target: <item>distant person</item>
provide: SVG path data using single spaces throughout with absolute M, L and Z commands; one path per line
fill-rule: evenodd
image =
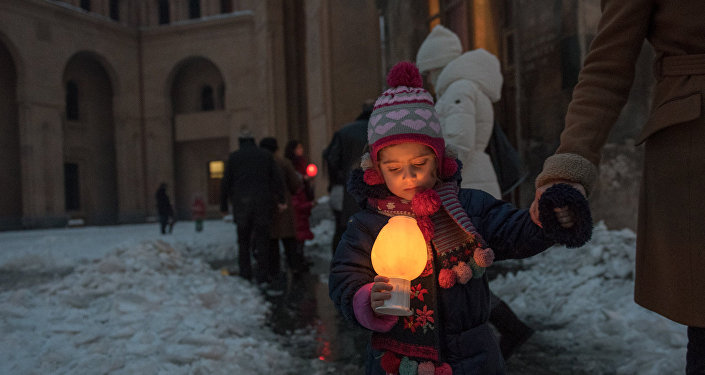
M 251 254 L 254 250 L 254 255 L 257 262 L 257 271 L 254 277 L 258 283 L 268 283 L 273 281 L 268 272 L 271 268 L 269 256 L 268 258 L 270 234 L 273 216 L 278 204 L 285 204 L 284 186 L 277 166 L 270 152 L 260 149 L 251 134 L 246 130 L 241 133 L 239 140 L 239 150 L 232 152 L 229 156 L 221 183 L 221 213 L 225 216 L 228 212 L 228 200 L 232 205 L 233 220 L 237 227 L 238 243 L 238 260 L 240 276 L 248 280 L 252 280 Z
M 657 82 L 652 97 L 651 113 L 635 143 L 644 145 L 642 179 L 639 199 L 634 298 L 636 303 L 671 320 L 686 326 L 688 339 L 685 372 L 689 374 L 705 374 L 705 251 L 705 200 L 702 195 L 705 174 L 705 0 L 668 0 L 601 0 L 602 14 L 597 31 L 584 62 L 565 117 L 565 124 L 556 153 L 547 158 L 535 183 L 537 189 L 532 211 L 535 222 L 541 223 L 535 209 L 543 192 L 556 183 L 568 182 L 581 184 L 589 194 L 595 187 L 602 150 L 628 98 L 635 74 L 635 65 L 644 41 L 648 41 L 655 51 L 654 72 Z
M 294 168 L 290 160 L 282 157 L 277 154 L 278 148 L 278 143 L 275 137 L 265 137 L 260 142 L 259 147 L 271 152 L 280 170 L 285 187 L 284 191 L 286 201 L 284 205 L 280 205 L 274 216 L 273 221 L 270 243 L 270 254 L 272 258 L 270 272 L 272 276 L 278 275 L 280 270 L 279 241 L 283 244 L 288 269 L 295 275 L 300 274 L 306 270 L 306 265 L 302 250 L 298 247 L 296 236 L 294 210 L 292 200 L 292 195 L 297 193 L 303 186 L 301 177 Z
M 304 185 L 293 195 L 292 200 L 294 211 L 296 236 L 298 251 L 303 255 L 304 244 L 305 240 L 310 240 L 314 238 L 314 235 L 310 228 L 310 221 L 311 211 L 314 204 L 314 194 L 313 177 L 309 176 L 306 171 L 308 163 L 304 155 L 304 151 L 303 144 L 296 140 L 291 140 L 286 145 L 284 155 L 292 164 L 301 177 Z
M 194 201 L 191 207 L 192 217 L 195 223 L 195 230 L 200 233 L 203 229 L 203 224 L 205 216 L 206 210 L 206 206 L 204 200 L 200 194 L 196 194 Z
M 166 191 L 167 189 L 167 183 L 161 183 L 156 193 L 157 210 L 159 216 L 160 228 L 161 234 L 171 234 L 173 230 L 174 222 L 174 212 L 168 195 Z
M 483 49 L 477 49 L 461 54 L 461 46 L 459 38 L 451 31 L 440 24 L 434 28 L 421 45 L 417 54 L 417 62 L 420 72 L 426 73 L 438 99 L 435 108 L 439 115 L 446 143 L 454 146 L 463 165 L 461 187 L 478 189 L 488 192 L 498 199 L 502 197 L 500 186 L 489 155 L 485 151 L 492 135 L 494 124 L 494 114 L 493 103 L 500 99 L 503 79 L 498 58 Z
M 502 193 L 493 164 L 486 150 L 495 126 L 493 108 L 492 104 L 500 99 L 503 80 L 498 59 L 482 48 L 463 53 L 459 36 L 443 26 L 438 24 L 429 34 L 420 47 L 416 58 L 420 72 L 428 74 L 428 82 L 435 90 L 438 100 L 435 106 L 439 116 L 446 143 L 454 147 L 462 164 L 462 176 L 461 187 L 483 190 L 491 194 L 494 198 L 501 199 Z M 506 360 L 533 334 L 534 330 L 522 322 L 505 302 L 492 292 L 490 296 L 491 308 L 490 321 L 500 333 L 500 347 Z
M 362 111 L 354 121 L 345 125 L 334 133 L 332 140 L 323 153 L 323 158 L 327 165 L 329 176 L 329 191 L 331 200 L 336 200 L 331 203 L 335 217 L 336 225 L 332 243 L 332 250 L 334 251 L 346 227 L 348 218 L 361 209 L 354 198 L 345 187 L 350 172 L 359 166 L 361 157 L 367 144 L 367 128 L 374 101 L 368 100 L 362 104 Z

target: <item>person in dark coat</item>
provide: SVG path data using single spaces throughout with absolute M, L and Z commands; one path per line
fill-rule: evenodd
M 636 303 L 673 321 L 687 326 L 688 342 L 686 360 L 686 374 L 705 374 L 705 232 L 702 221 L 705 216 L 705 200 L 702 196 L 702 187 L 705 183 L 705 59 L 705 2 L 701 0 L 635 0 L 631 1 L 601 0 L 602 13 L 597 32 L 587 55 L 565 117 L 565 124 L 556 153 L 548 158 L 535 182 L 537 189 L 532 207 L 536 207 L 543 191 L 556 183 L 580 183 L 589 194 L 595 186 L 602 149 L 626 102 L 634 79 L 636 62 L 645 41 L 650 43 L 655 52 L 654 73 L 656 83 L 652 97 L 651 113 L 636 141 L 637 145 L 644 144 L 643 168 L 638 213 L 634 298 Z
M 345 187 L 349 173 L 359 165 L 361 157 L 367 144 L 367 125 L 374 103 L 371 99 L 362 104 L 362 111 L 354 121 L 343 126 L 340 130 L 336 131 L 330 143 L 323 152 L 323 158 L 327 165 L 329 176 L 329 185 L 328 189 L 332 199 L 341 200 L 331 203 L 334 212 L 336 225 L 332 243 L 332 250 L 335 250 L 350 217 L 360 209 L 358 204 Z
M 270 272 L 271 276 L 276 276 L 280 270 L 279 241 L 283 245 L 286 258 L 286 262 L 287 266 L 294 274 L 298 274 L 306 270 L 306 264 L 302 253 L 298 247 L 296 237 L 294 210 L 292 202 L 292 195 L 295 194 L 302 188 L 303 184 L 301 177 L 297 172 L 289 159 L 283 158 L 277 154 L 278 147 L 278 143 L 276 139 L 272 137 L 265 137 L 260 142 L 259 147 L 271 152 L 280 170 L 285 187 L 284 191 L 286 203 L 276 212 L 273 219 L 272 232 L 270 242 L 270 254 L 272 258 Z
M 237 225 L 238 245 L 238 260 L 240 276 L 251 281 L 253 275 L 251 263 L 251 251 L 254 251 L 257 266 L 256 281 L 260 283 L 273 281 L 268 272 L 270 268 L 270 260 L 268 255 L 270 246 L 269 242 L 272 220 L 278 204 L 285 205 L 284 186 L 277 166 L 270 152 L 261 149 L 255 144 L 255 140 L 248 132 L 244 132 L 239 139 L 239 150 L 232 152 L 229 156 L 221 183 L 221 211 L 224 216 L 228 211 L 228 200 L 232 205 L 233 222 Z
M 166 191 L 167 187 L 167 183 L 161 183 L 155 195 L 157 204 L 157 209 L 159 217 L 160 227 L 161 234 L 172 233 L 173 229 L 174 221 L 174 214 L 172 205 Z
M 527 209 L 521 210 L 480 190 L 459 188 L 461 165 L 447 149 L 430 94 L 423 89 L 420 75 L 414 64 L 403 62 L 392 67 L 387 80 L 389 88 L 377 101 L 369 122 L 368 141 L 370 152 L 362 157 L 361 168 L 352 172 L 348 185 L 350 190 L 366 208 L 353 215 L 333 257 L 329 279 L 329 293 L 335 305 L 346 319 L 372 331 L 366 366 L 366 374 L 504 374 L 504 362 L 493 333 L 487 324 L 490 312 L 490 294 L 485 270 L 494 260 L 523 258 L 539 254 L 560 239 L 578 246 L 590 239 L 592 220 L 584 220 L 589 211 L 585 197 L 567 184 L 551 190 L 542 202 L 541 212 L 555 220 L 545 220 L 543 229 L 533 222 Z M 393 216 L 414 217 L 426 243 L 426 266 L 418 277 L 410 281 L 410 308 L 406 317 L 378 314 L 376 309 L 389 299 L 393 280 L 375 272 L 371 257 L 372 248 L 378 234 Z
M 294 210 L 295 226 L 298 251 L 303 255 L 304 242 L 314 238 L 314 234 L 311 230 L 309 221 L 314 203 L 314 196 L 313 177 L 309 176 L 306 171 L 308 163 L 304 155 L 304 149 L 302 143 L 297 140 L 291 140 L 286 144 L 284 155 L 292 164 L 301 177 L 303 185 L 292 197 L 292 203 Z

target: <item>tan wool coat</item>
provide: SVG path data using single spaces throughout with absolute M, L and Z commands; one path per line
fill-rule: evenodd
M 610 131 L 627 99 L 634 75 L 634 65 L 644 40 L 648 40 L 655 50 L 654 74 L 657 80 L 650 117 L 644 126 L 637 142 L 644 145 L 645 154 L 638 220 L 635 298 L 637 303 L 670 319 L 689 326 L 705 327 L 705 110 L 705 0 L 603 0 L 601 21 L 573 94 L 559 148 L 546 162 L 536 182 L 537 187 L 558 179 L 566 179 L 583 183 L 588 191 L 593 185 L 602 148 Z

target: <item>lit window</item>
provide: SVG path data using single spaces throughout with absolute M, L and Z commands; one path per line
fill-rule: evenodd
M 224 162 L 222 161 L 210 161 L 209 164 L 209 178 L 214 179 L 222 179 L 224 174 Z

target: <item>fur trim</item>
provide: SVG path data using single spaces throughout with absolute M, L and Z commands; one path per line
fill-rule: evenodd
M 361 160 L 360 167 L 364 170 L 370 169 L 374 167 L 369 152 L 365 152 L 361 157 Z
M 597 167 L 587 159 L 577 154 L 565 153 L 552 155 L 544 161 L 543 169 L 536 179 L 534 187 L 538 188 L 554 181 L 570 181 L 582 184 L 585 189 L 588 196 L 590 195 L 597 179 Z
M 590 240 L 593 228 L 593 223 L 588 201 L 581 193 L 569 185 L 565 184 L 556 184 L 547 189 L 542 195 L 539 201 L 539 219 L 543 226 L 543 230 L 548 238 L 569 248 L 576 248 L 582 246 Z M 576 215 L 576 222 L 574 226 L 570 228 L 563 228 L 558 221 L 553 210 L 554 208 L 566 206 Z

